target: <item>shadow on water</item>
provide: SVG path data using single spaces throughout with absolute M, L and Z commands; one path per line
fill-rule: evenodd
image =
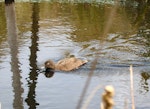
M 21 72 L 19 68 L 20 67 L 19 65 L 18 54 L 18 50 L 17 33 L 16 20 L 15 11 L 15 7 L 14 2 L 7 5 L 7 3 L 5 7 L 6 14 L 7 26 L 8 42 L 10 48 L 11 60 L 10 65 L 11 63 L 11 70 L 13 74 L 12 77 L 12 85 L 14 94 L 13 107 L 15 109 L 23 109 L 23 105 L 22 96 L 23 90 L 21 84 L 22 84 L 20 78 L 21 80 L 21 76 L 20 74 Z
M 38 25 L 39 17 L 39 4 L 37 3 L 33 3 L 32 6 L 32 28 L 31 33 L 32 31 L 31 41 L 30 54 L 31 52 L 29 60 L 30 62 L 31 72 L 29 73 L 29 77 L 27 78 L 28 86 L 29 89 L 28 94 L 26 100 L 25 100 L 29 107 L 29 109 L 36 109 L 37 105 L 39 105 L 39 104 L 36 100 L 36 88 L 38 76 L 37 69 L 37 62 L 36 58 L 37 59 L 38 44 L 39 36 L 38 38 L 39 24 Z

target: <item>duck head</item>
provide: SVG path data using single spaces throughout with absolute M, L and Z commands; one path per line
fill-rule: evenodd
M 47 70 L 48 69 L 55 70 L 55 65 L 53 61 L 49 60 L 45 62 L 45 69 Z

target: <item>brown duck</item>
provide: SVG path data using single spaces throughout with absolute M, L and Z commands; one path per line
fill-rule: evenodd
M 59 61 L 55 64 L 53 61 L 49 60 L 45 62 L 45 68 L 48 69 L 56 70 L 63 71 L 69 71 L 77 69 L 81 66 L 87 63 L 89 61 L 85 60 L 82 60 L 78 58 L 72 57 L 68 58 L 66 58 Z

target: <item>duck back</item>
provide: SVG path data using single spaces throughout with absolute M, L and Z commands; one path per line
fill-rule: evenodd
M 73 57 L 69 58 L 66 58 L 59 61 L 57 63 L 55 66 L 56 68 L 56 70 L 69 71 L 76 69 L 77 69 L 84 64 L 88 62 L 87 60 L 83 60 Z

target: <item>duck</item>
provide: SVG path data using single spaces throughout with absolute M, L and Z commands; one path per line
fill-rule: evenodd
M 45 62 L 45 69 L 55 70 L 62 71 L 71 71 L 77 69 L 88 62 L 87 60 L 83 60 L 79 58 L 73 57 L 69 57 L 71 58 L 66 58 L 59 61 L 55 64 L 52 60 L 49 60 Z

